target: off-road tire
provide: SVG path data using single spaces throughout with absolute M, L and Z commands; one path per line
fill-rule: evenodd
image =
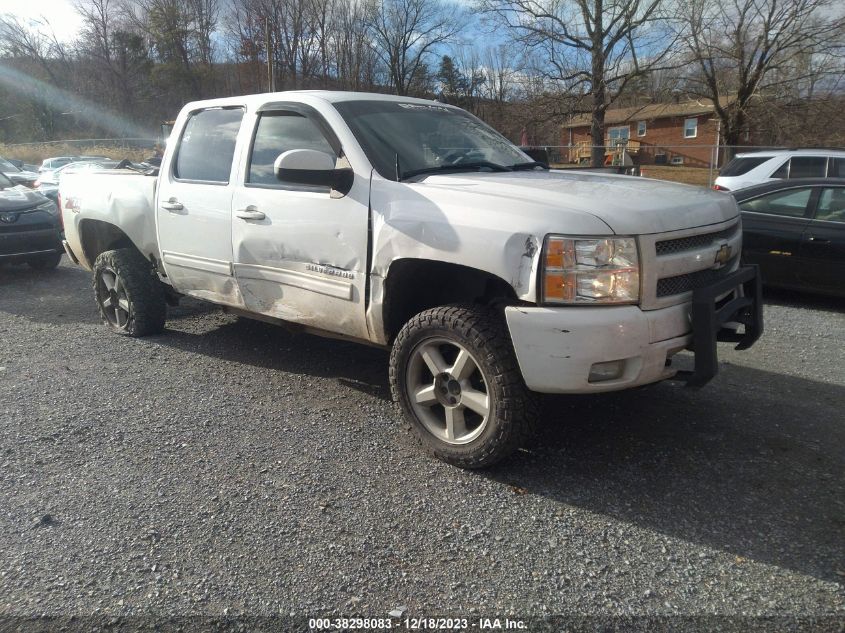
M 96 258 L 93 269 L 93 285 L 95 298 L 102 321 L 115 332 L 126 336 L 139 337 L 161 333 L 164 329 L 166 318 L 166 302 L 164 288 L 156 276 L 150 263 L 134 248 L 123 248 L 103 252 Z M 108 314 L 101 297 L 102 287 L 99 286 L 106 271 L 113 271 L 119 279 L 128 303 L 128 318 L 122 326 L 117 325 Z
M 393 343 L 389 371 L 392 396 L 399 406 L 410 429 L 427 452 L 447 463 L 466 469 L 488 468 L 506 458 L 533 436 L 538 416 L 538 397 L 526 387 L 521 375 L 502 313 L 483 307 L 457 305 L 434 308 L 418 313 L 401 330 Z M 452 444 L 434 435 L 414 411 L 408 381 L 408 365 L 413 354 L 426 340 L 448 339 L 455 342 L 471 354 L 479 369 L 486 377 L 485 385 L 490 404 L 486 425 L 480 435 L 465 444 L 458 445 Z
M 56 268 L 61 261 L 62 253 L 57 252 L 44 255 L 35 256 L 27 260 L 28 265 L 35 270 L 51 270 Z

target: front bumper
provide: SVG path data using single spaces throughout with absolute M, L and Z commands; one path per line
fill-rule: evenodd
M 31 227 L 23 225 L 17 226 L 13 224 L 7 227 L 0 225 L 0 259 L 9 260 L 24 259 L 29 256 L 63 252 L 61 241 L 61 230 L 56 226 L 40 226 L 36 225 Z
M 694 291 L 692 302 L 657 310 L 644 311 L 636 306 L 583 306 L 560 308 L 513 306 L 506 308 L 505 315 L 519 365 L 527 386 L 534 391 L 546 393 L 585 393 L 621 390 L 672 378 L 684 380 L 691 386 L 703 386 L 718 372 L 716 341 L 735 341 L 739 350 L 749 348 L 763 332 L 762 306 L 759 277 L 756 267 L 746 266 L 713 285 Z M 685 349 L 695 351 L 695 370 L 679 373 L 671 367 L 671 356 Z M 618 361 L 621 368 L 617 377 L 606 380 L 590 380 L 591 371 L 596 364 Z M 738 333 L 738 325 L 744 326 L 744 333 Z

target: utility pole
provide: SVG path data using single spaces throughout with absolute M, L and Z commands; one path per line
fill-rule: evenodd
M 269 16 L 265 18 L 265 48 L 267 56 L 268 92 L 275 92 L 275 80 L 273 66 L 273 53 L 270 29 L 270 22 Z

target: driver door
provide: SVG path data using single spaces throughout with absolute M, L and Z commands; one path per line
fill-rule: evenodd
M 347 195 L 341 196 L 327 187 L 282 183 L 277 178 L 272 165 L 278 156 L 287 150 L 310 149 L 328 153 L 345 163 L 339 141 L 317 112 L 301 104 L 274 104 L 274 109 L 253 113 L 253 139 L 232 200 L 232 239 L 235 276 L 247 309 L 253 312 L 357 338 L 368 338 L 365 316 L 365 303 L 369 200 L 369 178 L 355 173 L 353 186 Z

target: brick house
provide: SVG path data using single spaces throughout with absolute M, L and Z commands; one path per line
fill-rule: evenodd
M 720 144 L 720 126 L 711 101 L 702 100 L 652 104 L 607 110 L 605 118 L 605 164 L 619 164 L 625 151 L 634 164 L 668 164 L 701 167 L 708 166 L 714 155 L 713 147 Z M 591 114 L 579 114 L 571 117 L 570 121 L 562 126 L 562 144 L 569 146 L 568 157 L 571 163 L 581 163 L 589 161 L 591 141 L 590 130 Z

